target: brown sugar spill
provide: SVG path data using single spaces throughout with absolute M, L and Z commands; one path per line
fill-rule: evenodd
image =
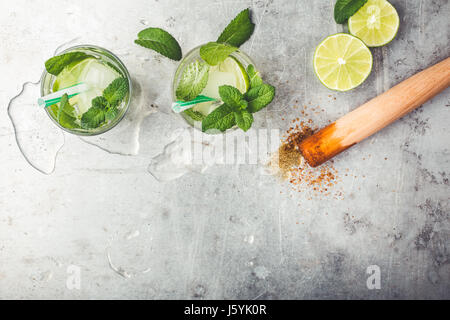
M 317 128 L 313 128 L 314 125 L 312 120 L 303 120 L 297 118 L 292 121 L 292 126 L 286 132 L 282 139 L 281 144 L 277 152 L 272 155 L 270 166 L 273 172 L 277 173 L 278 176 L 287 181 L 296 192 L 308 191 L 317 194 L 335 196 L 343 196 L 341 191 L 332 190 L 334 185 L 339 181 L 338 172 L 334 167 L 332 161 L 318 168 L 313 168 L 309 166 L 300 153 L 299 145 L 305 139 L 314 134 Z M 302 116 L 307 115 L 308 106 L 304 106 L 302 112 Z

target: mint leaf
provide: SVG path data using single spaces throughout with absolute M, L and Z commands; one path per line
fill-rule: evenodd
M 235 110 L 240 110 L 242 105 L 241 101 L 244 100 L 244 97 L 240 91 L 236 88 L 232 86 L 228 85 L 221 85 L 223 86 L 219 86 L 219 94 L 223 102 Z
M 106 109 L 108 106 L 108 102 L 105 97 L 101 96 L 100 96 L 93 98 L 91 103 L 93 107 L 96 107 L 102 109 Z
M 177 99 L 185 101 L 189 101 L 197 97 L 207 85 L 209 73 L 209 67 L 206 63 L 200 62 L 197 60 L 188 65 L 184 70 L 182 74 L 176 90 L 176 95 Z
M 108 102 L 112 107 L 118 106 L 120 104 L 127 94 L 129 89 L 127 79 L 121 77 L 116 79 L 103 91 L 103 96 Z
M 344 23 L 362 7 L 368 0 L 337 0 L 337 1 L 334 8 L 334 17 L 336 22 L 340 24 Z
M 250 89 L 246 94 L 246 98 L 248 102 L 248 111 L 252 113 L 256 112 L 262 109 L 268 105 L 273 100 L 275 93 L 275 89 L 272 85 L 264 84 L 263 85 Z
M 99 127 L 100 124 L 105 121 L 105 112 L 103 109 L 96 107 L 91 107 L 82 115 L 81 120 L 81 127 L 85 129 L 91 129 Z
M 234 114 L 235 120 L 239 128 L 240 128 L 244 131 L 246 131 L 250 128 L 252 124 L 254 119 L 252 114 L 246 110 L 239 110 L 241 111 L 234 112 Z
M 217 40 L 218 43 L 226 43 L 233 46 L 238 47 L 247 41 L 253 33 L 255 26 L 251 21 L 249 13 L 249 9 L 245 9 L 238 14 L 229 24 L 224 30 Z
M 105 120 L 107 121 L 111 121 L 115 119 L 118 115 L 119 112 L 117 107 L 115 106 L 113 106 L 108 109 L 105 114 Z
M 69 129 L 80 128 L 80 127 L 76 122 L 76 118 L 70 116 L 65 113 L 62 113 L 60 117 L 58 123 L 59 121 L 60 125 L 64 127 Z
M 67 94 L 65 94 L 61 97 L 60 104 L 57 115 L 58 122 L 63 113 L 64 113 L 69 116 L 75 118 L 76 116 L 74 107 L 69 103 L 69 98 Z
M 167 32 L 162 29 L 158 28 L 147 28 L 138 33 L 138 38 L 135 43 L 142 46 L 155 51 L 170 59 L 178 61 L 182 58 L 182 52 L 180 47 L 176 39 L 171 35 Z
M 79 128 L 79 126 L 76 122 L 75 111 L 74 107 L 70 105 L 68 96 L 69 95 L 65 94 L 61 97 L 60 104 L 57 114 L 57 120 L 63 127 L 71 129 L 74 128 Z
M 194 111 L 193 108 L 191 108 L 184 111 L 183 112 L 183 113 L 191 118 L 195 121 L 201 121 L 206 117 L 203 114 L 197 111 Z
M 114 120 L 117 116 L 119 112 L 117 106 L 112 106 L 105 97 L 101 96 L 98 96 L 92 100 L 92 108 L 103 110 L 105 115 L 105 120 L 108 121 Z
M 263 84 L 263 81 L 260 75 L 259 70 L 258 72 L 252 64 L 250 64 L 249 66 L 248 64 L 247 70 L 246 70 L 249 77 L 250 83 L 250 88 L 252 88 L 257 87 Z
M 204 118 L 202 122 L 202 131 L 206 131 L 210 129 L 217 129 L 223 132 L 232 127 L 236 124 L 236 123 L 232 108 L 225 104 L 223 104 L 217 108 Z
M 209 64 L 209 65 L 214 66 L 222 62 L 232 53 L 237 50 L 237 48 L 223 43 L 210 42 L 200 47 L 200 54 L 201 58 Z
M 45 62 L 45 67 L 48 73 L 49 73 L 56 76 L 68 65 L 74 62 L 79 62 L 83 60 L 89 58 L 90 58 L 94 57 L 83 52 L 70 52 L 68 53 L 56 56 L 51 58 Z

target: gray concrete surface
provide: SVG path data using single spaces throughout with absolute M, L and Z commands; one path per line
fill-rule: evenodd
M 255 61 L 267 81 L 277 87 L 276 101 L 256 119 L 259 127 L 287 129 L 287 120 L 299 116 L 294 103 L 318 105 L 325 110 L 324 119 L 333 120 L 414 73 L 447 57 L 450 52 L 450 3 L 446 0 L 391 0 L 401 16 L 401 27 L 396 39 L 386 47 L 372 50 L 375 60 L 373 73 L 362 86 L 348 93 L 330 92 L 316 80 L 311 64 L 314 47 L 327 35 L 346 30 L 332 20 L 333 1 L 283 1 L 279 0 L 259 1 L 31 1 L 19 0 L 0 2 L 0 108 L 0 298 L 69 298 L 208 299 L 414 298 L 450 298 L 450 132 L 449 89 L 419 109 L 339 157 L 335 164 L 342 173 L 347 167 L 352 177 L 343 177 L 339 187 L 345 196 L 339 198 L 315 196 L 311 199 L 273 177 L 260 175 L 256 165 L 215 166 L 202 173 L 190 173 L 177 180 L 161 183 L 147 173 L 148 163 L 166 144 L 171 131 L 184 124 L 176 117 L 163 111 L 168 109 L 170 79 L 177 65 L 133 44 L 134 36 L 147 25 L 163 27 L 175 35 L 185 52 L 199 44 L 214 40 L 231 18 L 243 8 L 250 6 L 257 26 L 252 39 L 242 47 Z M 160 107 L 142 121 L 139 155 L 125 156 L 106 152 L 67 134 L 53 174 L 43 175 L 29 166 L 18 149 L 6 110 L 9 100 L 18 93 L 25 81 L 38 81 L 45 61 L 59 45 L 76 38 L 108 48 L 120 56 L 141 88 L 146 109 L 155 103 Z M 367 268 L 372 265 L 380 266 L 382 288 L 370 290 L 366 284 Z

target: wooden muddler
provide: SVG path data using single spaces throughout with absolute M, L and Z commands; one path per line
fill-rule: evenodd
M 300 144 L 300 151 L 310 166 L 315 167 L 320 165 L 345 150 L 382 129 L 413 110 L 445 89 L 450 85 L 450 57 L 419 73 L 418 73 L 371 100 L 304 140 Z

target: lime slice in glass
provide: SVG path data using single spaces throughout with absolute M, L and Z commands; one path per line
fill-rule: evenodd
M 208 79 L 208 83 L 201 93 L 201 94 L 215 99 L 220 100 L 219 87 L 223 85 L 229 85 L 235 87 L 242 93 L 246 93 L 250 85 L 250 81 L 243 65 L 238 60 L 231 56 L 218 65 L 210 67 Z M 222 103 L 212 102 L 197 103 L 193 108 L 193 110 L 201 113 L 207 115 L 217 108 Z
M 230 56 L 218 66 L 219 71 L 231 73 L 235 75 L 236 79 L 236 88 L 242 93 L 246 93 L 250 86 L 250 82 L 249 77 L 244 67 L 237 59 L 232 56 Z
M 324 85 L 330 89 L 340 91 L 348 91 L 358 86 L 365 81 L 371 72 L 373 61 L 372 54 L 365 44 L 359 39 L 349 34 L 339 33 L 328 37 L 321 42 L 316 49 L 314 56 L 314 69 L 318 78 Z
M 54 92 L 68 87 L 76 84 L 82 73 L 86 68 L 90 68 L 88 66 L 96 61 L 93 57 L 85 60 L 75 62 L 66 67 L 56 78 L 53 85 L 53 90 Z
M 92 99 L 98 96 L 101 96 L 104 89 L 115 79 L 120 75 L 115 70 L 93 58 L 89 58 L 72 64 L 65 68 L 56 78 L 53 85 L 53 91 L 57 91 L 74 85 L 82 82 L 87 84 L 89 86 L 89 90 L 71 98 L 69 102 L 73 105 L 76 105 L 76 109 L 80 115 L 88 110 L 91 106 Z
M 394 39 L 399 29 L 400 22 L 398 14 L 395 8 L 386 0 L 369 0 L 366 4 L 357 11 L 348 21 L 348 25 L 350 33 L 361 39 L 368 47 L 376 47 L 385 45 Z

